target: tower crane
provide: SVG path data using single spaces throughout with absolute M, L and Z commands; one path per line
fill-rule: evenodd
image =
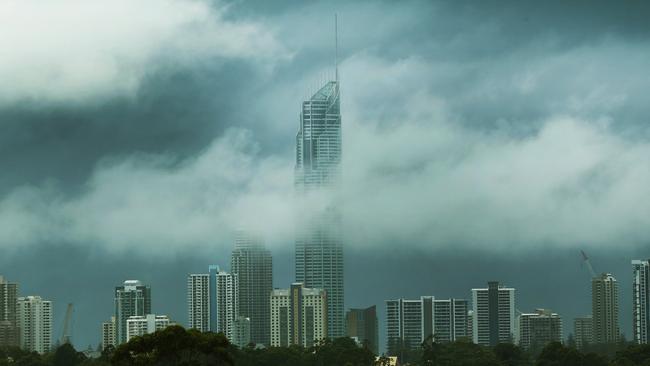
M 597 276 L 586 253 L 582 250 L 581 249 L 581 253 L 583 260 L 583 261 L 586 265 L 589 271 L 592 278 L 596 278 Z
M 74 309 L 72 303 L 68 303 L 66 311 L 64 323 L 63 332 L 61 340 L 61 344 L 64 344 L 71 343 L 72 334 L 72 325 L 71 327 L 73 313 Z

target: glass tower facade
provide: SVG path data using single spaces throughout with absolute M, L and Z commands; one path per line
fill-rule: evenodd
M 239 315 L 250 319 L 250 342 L 270 346 L 270 303 L 269 299 L 273 286 L 273 280 L 272 257 L 270 251 L 265 248 L 263 238 L 258 234 L 239 230 L 236 237 L 235 248 L 232 253 L 231 262 L 231 270 L 238 278 L 239 303 L 238 307 Z
M 4 279 L 3 276 L 0 276 L 0 347 L 18 346 L 19 338 L 17 320 L 17 310 L 18 284 L 9 282 Z
M 145 286 L 139 280 L 126 280 L 123 285 L 115 288 L 115 312 L 116 326 L 115 330 L 116 336 L 116 342 L 118 345 L 127 342 L 127 321 L 130 316 L 144 316 L 151 313 L 151 290 L 149 286 Z
M 343 251 L 340 214 L 333 202 L 329 202 L 323 207 L 309 207 L 309 200 L 303 200 L 303 209 L 300 214 L 296 240 L 295 262 L 296 281 L 304 283 L 305 287 L 325 289 L 327 299 L 327 337 L 340 337 L 344 335 L 344 292 L 343 269 Z M 303 101 L 300 119 L 300 127 L 296 137 L 296 152 L 295 185 L 297 193 L 303 198 L 315 192 L 322 193 L 330 193 L 336 190 L 339 184 L 341 155 L 341 122 L 339 85 L 338 80 L 328 82 L 315 93 L 309 100 Z

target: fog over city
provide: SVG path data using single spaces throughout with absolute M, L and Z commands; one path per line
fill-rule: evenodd
M 152 285 L 153 308 L 184 324 L 186 317 L 185 277 L 214 263 L 227 267 L 236 229 L 246 228 L 261 232 L 273 253 L 275 286 L 286 287 L 293 279 L 293 253 L 296 219 L 294 183 L 295 149 L 301 103 L 335 72 L 333 13 L 338 13 L 343 155 L 341 189 L 333 197 L 343 212 L 346 308 L 377 305 L 381 317 L 384 299 L 425 295 L 468 298 L 470 289 L 495 279 L 517 288 L 518 308 L 549 307 L 567 317 L 565 333 L 570 332 L 570 318 L 591 312 L 589 273 L 581 266 L 580 249 L 590 253 L 597 272 L 612 272 L 621 282 L 621 330 L 631 338 L 631 259 L 650 258 L 650 104 L 648 98 L 650 46 L 649 5 L 640 2 L 622 9 L 613 2 L 501 2 L 499 7 L 483 2 L 456 1 L 346 2 L 163 0 L 97 2 L 64 0 L 51 3 L 25 0 L 0 3 L 0 272 L 20 284 L 22 294 L 38 293 L 53 299 L 57 333 L 66 302 L 76 303 L 74 341 L 81 347 L 99 342 L 99 324 L 113 312 L 113 287 L 133 277 Z M 318 193 L 310 198 L 315 206 L 325 201 Z

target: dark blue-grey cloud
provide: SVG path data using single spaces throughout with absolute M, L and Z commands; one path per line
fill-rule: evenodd
M 348 257 L 347 306 L 362 306 L 399 296 L 467 296 L 467 290 L 495 277 L 518 287 L 523 311 L 547 305 L 570 317 L 588 312 L 588 292 L 568 302 L 556 301 L 585 288 L 571 258 L 577 248 L 589 247 L 603 260 L 601 270 L 614 271 L 624 286 L 628 257 L 642 255 L 649 236 L 649 140 L 646 61 L 650 55 L 648 5 L 643 2 L 554 1 L 537 3 L 516 1 L 296 2 L 199 1 L 129 2 L 93 3 L 67 0 L 44 10 L 28 1 L 14 2 L 13 13 L 0 11 L 0 49 L 13 51 L 0 61 L 0 75 L 8 86 L 0 90 L 0 227 L 1 271 L 9 278 L 23 283 L 25 291 L 54 298 L 61 309 L 66 301 L 78 302 L 81 343 L 96 342 L 99 322 L 109 316 L 112 287 L 127 277 L 138 277 L 154 284 L 158 310 L 183 320 L 184 275 L 213 262 L 225 265 L 235 227 L 260 224 L 276 256 L 277 286 L 291 282 L 293 148 L 301 100 L 333 71 L 333 12 L 339 15 L 345 186 L 339 198 L 346 213 Z M 51 19 L 52 29 L 26 28 L 25 17 Z M 380 291 L 370 290 L 364 281 L 370 275 L 384 285 Z M 41 275 L 33 279 L 24 269 L 36 267 Z M 95 303 L 71 290 L 82 287 Z M 121 14 L 117 27 L 107 14 Z

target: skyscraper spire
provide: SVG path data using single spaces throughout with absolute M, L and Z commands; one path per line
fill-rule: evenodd
M 335 15 L 335 80 L 338 84 L 339 79 L 338 66 L 338 18 L 336 12 Z
M 337 17 L 335 13 L 335 80 L 331 80 L 331 74 L 323 85 L 306 100 L 302 102 L 299 128 L 296 139 L 295 189 L 301 195 L 306 197 L 315 192 L 327 193 L 327 197 L 335 197 L 340 183 L 341 141 L 341 126 L 340 97 L 338 83 L 338 42 Z M 296 237 L 295 266 L 296 282 L 303 282 L 306 287 L 326 290 L 327 300 L 327 336 L 331 338 L 343 337 L 345 333 L 344 321 L 343 239 L 341 232 L 341 214 L 332 200 L 325 208 L 310 204 L 310 199 L 300 199 Z

